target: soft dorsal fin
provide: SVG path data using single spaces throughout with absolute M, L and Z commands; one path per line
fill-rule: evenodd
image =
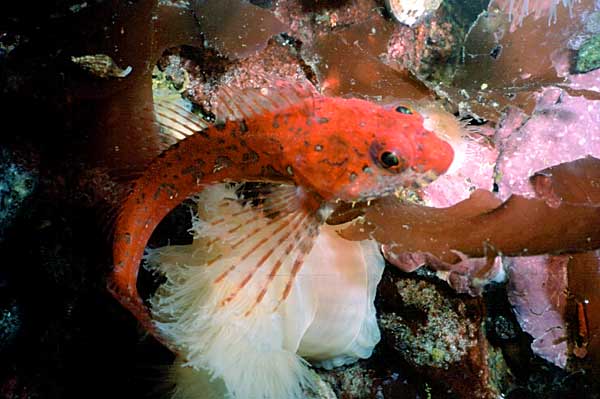
M 315 99 L 320 96 L 314 87 L 308 82 L 298 82 L 278 81 L 274 85 L 258 88 L 240 89 L 226 86 L 222 86 L 215 99 L 215 104 L 213 112 L 219 121 L 248 119 L 266 113 L 273 113 L 280 112 L 288 108 L 302 103 L 306 109 L 307 114 L 312 113 L 312 102 L 305 100 L 310 99 Z

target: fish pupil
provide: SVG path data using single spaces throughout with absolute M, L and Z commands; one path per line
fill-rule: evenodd
M 388 168 L 396 166 L 399 164 L 399 160 L 397 156 L 392 152 L 387 151 L 383 153 L 382 153 L 380 157 L 380 159 L 383 165 Z
M 408 108 L 404 106 L 397 106 L 395 110 L 400 113 L 408 115 L 411 115 L 412 113 L 412 111 Z

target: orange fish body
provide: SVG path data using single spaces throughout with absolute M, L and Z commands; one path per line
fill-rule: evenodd
M 285 182 L 292 183 L 297 187 L 302 211 L 315 216 L 321 206 L 336 200 L 355 201 L 378 197 L 405 186 L 418 186 L 429 182 L 447 170 L 453 159 L 453 151 L 449 144 L 424 128 L 421 116 L 403 107 L 389 109 L 364 100 L 354 99 L 330 98 L 316 94 L 304 95 L 295 87 L 271 92 L 233 93 L 230 101 L 222 103 L 229 120 L 196 132 L 168 149 L 154 160 L 139 179 L 121 207 L 116 225 L 113 247 L 114 268 L 110 285 L 111 292 L 149 331 L 153 331 L 150 316 L 137 291 L 137 275 L 147 242 L 155 228 L 167 214 L 187 198 L 201 191 L 203 186 L 226 181 Z

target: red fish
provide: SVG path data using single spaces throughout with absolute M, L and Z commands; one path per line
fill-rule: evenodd
M 215 113 L 223 115 L 223 121 L 209 127 L 195 116 L 176 106 L 157 104 L 158 121 L 174 135 L 183 139 L 156 158 L 138 180 L 121 207 L 116 224 L 113 248 L 114 267 L 110 285 L 111 292 L 147 329 L 155 334 L 149 313 L 138 293 L 136 285 L 138 272 L 147 242 L 155 228 L 167 214 L 187 198 L 201 191 L 206 185 L 223 182 L 285 182 L 281 189 L 259 194 L 263 214 L 276 224 L 281 236 L 261 239 L 252 249 L 271 247 L 255 267 L 260 267 L 277 248 L 286 248 L 277 256 L 294 257 L 290 271 L 276 270 L 283 260 L 276 260 L 272 274 L 285 272 L 291 277 L 281 297 L 283 301 L 314 240 L 336 201 L 356 201 L 379 197 L 403 187 L 418 187 L 430 182 L 449 168 L 454 156 L 452 147 L 434 133 L 425 129 L 421 115 L 404 106 L 388 108 L 360 99 L 346 99 L 321 96 L 306 86 L 283 84 L 277 87 L 235 92 L 230 89 Z M 239 284 L 241 290 L 252 275 Z M 234 228 L 225 234 L 235 235 Z

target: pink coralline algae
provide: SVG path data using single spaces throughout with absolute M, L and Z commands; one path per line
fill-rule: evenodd
M 566 324 L 565 315 L 567 302 L 566 291 L 568 285 L 567 276 L 568 255 L 556 256 L 541 255 L 530 257 L 517 257 L 509 260 L 509 277 L 508 298 L 523 330 L 529 333 L 534 338 L 531 346 L 534 352 L 543 358 L 563 368 L 566 366 L 568 349 L 567 340 L 568 333 Z
M 513 193 L 530 197 L 535 194 L 528 180 L 534 173 L 548 167 L 586 157 L 590 155 L 600 159 L 600 101 L 591 101 L 581 97 L 573 97 L 558 89 L 550 88 L 544 90 L 539 97 L 534 113 L 524 124 L 511 132 L 502 129 L 498 142 L 500 150 L 497 166 L 499 195 L 503 200 Z M 521 116 L 510 111 L 504 124 L 512 125 L 515 118 L 521 120 Z

